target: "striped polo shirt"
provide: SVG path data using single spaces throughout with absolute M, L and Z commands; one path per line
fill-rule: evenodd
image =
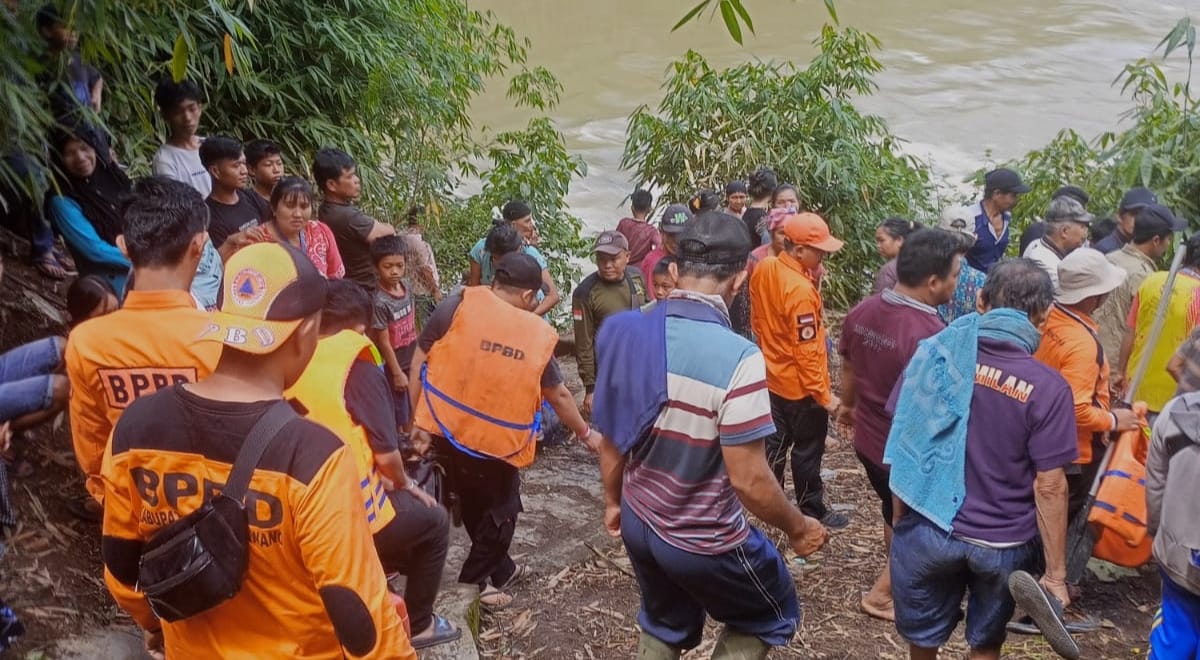
M 721 447 L 761 440 L 775 432 L 767 389 L 765 364 L 758 346 L 731 331 L 725 306 L 720 299 L 677 291 L 671 298 L 686 298 L 687 304 L 709 307 L 719 313 L 697 314 L 693 319 L 668 314 L 666 321 L 667 402 L 644 439 L 630 451 L 624 476 L 623 503 L 664 541 L 684 551 L 714 556 L 736 548 L 748 538 L 749 527 L 724 465 Z

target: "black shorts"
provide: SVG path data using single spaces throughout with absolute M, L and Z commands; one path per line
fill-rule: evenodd
M 865 469 L 867 477 L 872 487 L 881 501 L 881 515 L 886 526 L 891 527 L 893 518 L 893 502 L 890 487 L 890 470 L 883 466 L 876 464 L 862 454 L 856 451 L 856 455 Z

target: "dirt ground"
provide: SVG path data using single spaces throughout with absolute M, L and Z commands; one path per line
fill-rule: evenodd
M 637 644 L 638 588 L 619 540 L 599 540 L 583 561 L 552 570 L 539 569 L 536 578 L 518 589 L 516 607 L 497 615 L 483 615 L 480 655 L 502 658 L 540 658 L 613 659 L 634 657 Z M 853 505 L 851 526 L 832 535 L 828 545 L 804 564 L 789 560 L 803 609 L 802 626 L 790 647 L 773 650 L 773 658 L 856 659 L 866 658 L 907 659 L 907 648 L 892 624 L 873 619 L 858 611 L 859 595 L 871 585 L 880 568 L 883 546 L 878 503 L 851 448 L 835 440 L 825 458 L 825 468 L 837 472 L 826 484 L 830 503 Z M 1104 623 L 1104 630 L 1077 637 L 1085 659 L 1144 657 L 1149 626 L 1158 599 L 1158 578 L 1151 568 L 1134 577 L 1108 584 L 1090 577 L 1075 610 Z M 1004 657 L 1037 659 L 1058 657 L 1040 638 L 1010 635 Z M 550 452 L 541 459 L 565 465 L 594 461 L 585 451 L 572 448 Z M 711 623 L 701 647 L 684 657 L 693 659 L 709 657 L 719 629 Z M 941 656 L 945 658 L 965 657 L 967 651 L 960 631 Z M 601 504 L 594 502 L 595 525 L 601 526 Z M 535 507 L 534 497 L 526 497 L 526 510 Z
M 632 658 L 636 650 L 638 590 L 619 542 L 601 535 L 601 508 L 595 458 L 573 445 L 545 450 L 525 483 L 525 509 L 516 549 L 534 561 L 535 574 L 515 592 L 519 599 L 509 611 L 482 617 L 478 638 L 480 655 L 499 658 L 598 659 Z M 79 522 L 68 514 L 65 503 L 85 491 L 74 463 L 67 425 L 63 423 L 17 440 L 20 454 L 36 466 L 33 476 L 12 482 L 21 525 L 4 540 L 8 550 L 0 560 L 0 597 L 15 609 L 29 630 L 11 656 L 33 660 L 55 657 L 54 642 L 83 633 L 132 623 L 114 605 L 101 580 L 98 525 Z M 802 626 L 791 646 L 772 652 L 775 658 L 904 658 L 905 646 L 892 625 L 858 613 L 857 601 L 879 570 L 883 547 L 877 502 L 848 444 L 833 438 L 825 463 L 829 502 L 846 506 L 853 519 L 849 529 L 833 535 L 829 545 L 806 563 L 790 561 L 803 607 Z M 1107 625 L 1102 631 L 1079 636 L 1084 658 L 1144 657 L 1146 639 L 1158 592 L 1158 578 L 1151 567 L 1136 577 L 1110 583 L 1089 580 L 1077 608 Z M 51 285 L 14 259 L 6 249 L 6 274 L 0 286 L 0 350 L 65 329 L 53 311 L 62 308 L 62 285 Z M 1041 639 L 1013 637 L 1006 647 L 1007 658 L 1055 658 Z M 707 657 L 716 637 L 711 625 L 703 644 L 687 658 Z M 942 657 L 963 657 L 966 651 L 960 634 Z M 594 522 L 595 534 L 583 534 L 589 516 Z M 568 518 L 584 526 L 563 527 Z M 450 580 L 457 564 L 446 568 Z

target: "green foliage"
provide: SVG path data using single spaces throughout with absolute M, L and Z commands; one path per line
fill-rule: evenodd
M 710 17 L 719 11 L 726 29 L 730 35 L 739 45 L 743 43 L 742 23 L 752 34 L 755 32 L 752 17 L 741 0 L 720 0 L 714 5 L 712 0 L 702 0 L 693 7 L 672 27 L 672 33 L 688 23 L 698 19 L 707 8 L 711 7 Z M 826 10 L 835 24 L 839 23 L 834 0 L 823 0 Z
M 876 226 L 889 215 L 920 216 L 929 212 L 930 173 L 924 163 L 900 153 L 900 140 L 891 134 L 882 118 L 858 113 L 851 101 L 874 91 L 872 76 L 883 68 L 872 52 L 880 45 L 872 35 L 853 29 L 825 25 L 816 41 L 819 53 L 805 70 L 788 63 L 751 63 L 715 71 L 700 54 L 691 51 L 671 66 L 663 100 L 655 111 L 643 105 L 629 118 L 623 166 L 634 171 L 638 180 L 664 189 L 664 199 L 684 200 L 697 188 L 720 188 L 728 179 L 744 177 L 762 165 L 773 167 L 780 179 L 798 186 L 804 205 L 824 216 L 835 234 L 846 241 L 846 247 L 832 258 L 826 293 L 830 306 L 847 307 L 862 297 L 879 262 L 873 238 Z
M 104 119 L 116 137 L 118 155 L 136 176 L 148 173 L 150 157 L 166 135 L 153 100 L 154 85 L 161 77 L 196 80 L 206 98 L 201 131 L 206 134 L 228 134 L 242 139 L 269 138 L 281 143 L 287 170 L 307 176 L 312 154 L 324 145 L 342 147 L 357 159 L 364 186 L 363 207 L 383 221 L 398 219 L 415 202 L 428 209 L 427 231 L 446 264 L 448 284 L 465 269 L 466 249 L 487 231 L 491 207 L 517 195 L 531 202 L 543 223 L 542 250 L 556 262 L 555 274 L 566 291 L 577 274 L 569 259 L 580 253 L 579 221 L 561 211 L 570 180 L 583 172 L 582 162 L 566 152 L 562 137 L 548 120 L 534 116 L 526 130 L 480 137 L 469 117 L 470 103 L 490 81 L 509 74 L 508 97 L 513 104 L 539 114 L 555 107 L 563 87 L 548 69 L 525 66 L 529 42 L 486 12 L 471 10 L 464 0 L 338 0 L 320 4 L 299 0 L 128 0 L 121 2 L 65 1 L 61 12 L 80 33 L 84 60 L 97 66 L 105 76 Z M 10 110 L 0 121 L 6 144 L 20 143 L 28 153 L 38 154 L 50 123 L 43 94 L 31 82 L 40 69 L 31 57 L 45 49 L 30 22 L 7 21 L 0 28 L 10 47 L 0 54 L 0 91 Z M 452 197 L 464 177 L 481 177 L 483 194 L 465 201 Z M 31 1 L 21 9 L 28 18 L 40 3 Z
M 1121 117 L 1130 124 L 1123 130 L 1104 133 L 1089 143 L 1073 130 L 1064 130 L 1048 145 L 1006 165 L 1020 172 L 1034 190 L 1023 198 L 1014 213 L 1020 230 L 1033 218 L 1041 215 L 1050 196 L 1060 185 L 1071 183 L 1086 189 L 1092 197 L 1089 207 L 1097 214 L 1114 213 L 1124 191 L 1133 186 L 1146 186 L 1158 194 L 1160 201 L 1182 216 L 1195 220 L 1200 214 L 1200 154 L 1197 150 L 1200 133 L 1200 118 L 1195 109 L 1197 100 L 1189 90 L 1197 30 L 1189 18 L 1184 18 L 1158 43 L 1164 59 L 1180 48 L 1187 48 L 1188 72 L 1185 82 L 1171 84 L 1155 58 L 1142 58 L 1125 66 L 1115 81 L 1130 98 L 1133 106 Z M 982 171 L 975 176 L 981 183 Z

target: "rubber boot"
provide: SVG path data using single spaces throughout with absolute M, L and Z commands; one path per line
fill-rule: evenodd
M 730 631 L 726 628 L 721 634 L 712 655 L 712 660 L 765 660 L 771 647 L 757 637 Z
M 681 654 L 681 650 L 672 647 L 643 631 L 640 635 L 637 658 L 640 660 L 678 660 Z

